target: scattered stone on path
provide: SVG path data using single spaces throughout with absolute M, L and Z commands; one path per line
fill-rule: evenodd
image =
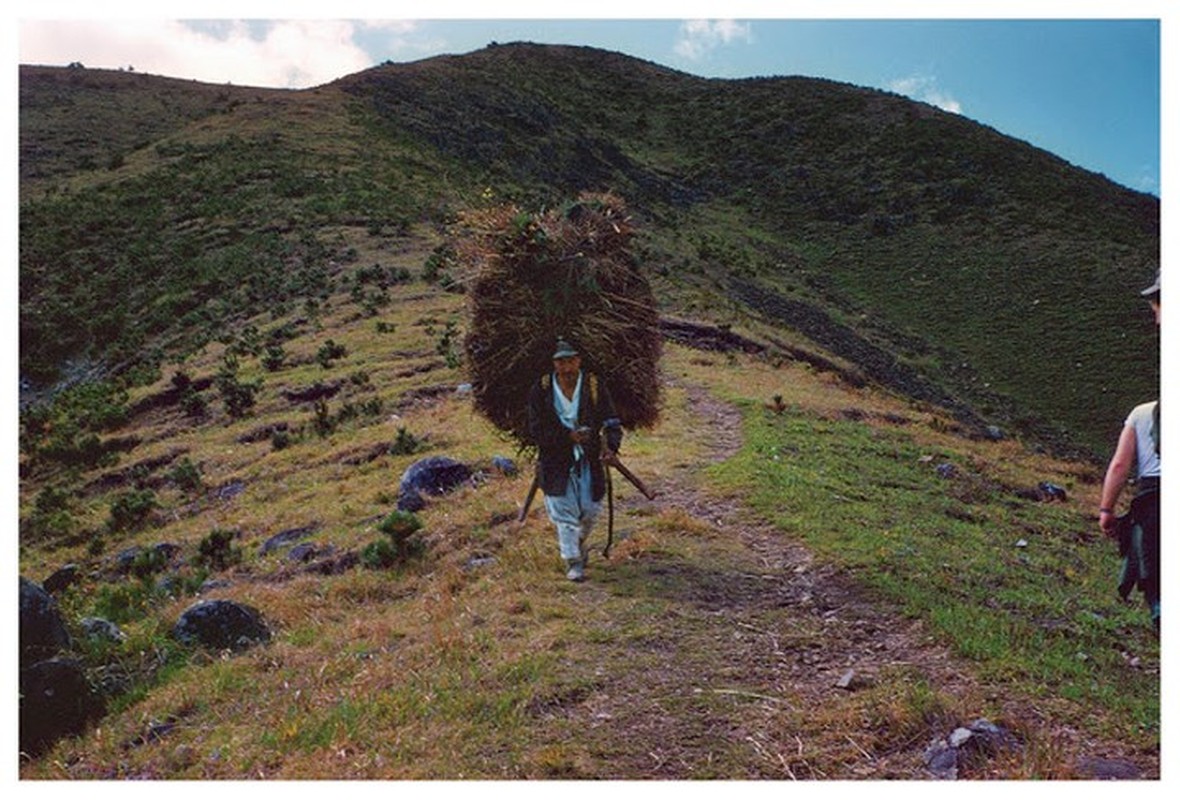
M 973 763 L 972 759 L 985 758 L 1017 746 L 1015 736 L 986 719 L 979 719 L 968 725 L 955 728 L 948 736 L 936 738 L 924 750 L 924 760 L 928 771 L 932 777 L 942 780 L 957 780 L 960 769 Z

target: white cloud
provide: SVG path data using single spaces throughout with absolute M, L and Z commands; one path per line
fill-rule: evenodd
M 913 76 L 905 78 L 895 79 L 889 83 L 888 88 L 892 91 L 935 106 L 954 114 L 960 114 L 962 110 L 961 104 L 949 94 L 940 89 L 935 78 L 927 76 Z
M 751 42 L 751 29 L 749 23 L 740 23 L 733 20 L 689 20 L 681 24 L 674 50 L 677 55 L 695 61 L 700 59 L 719 46 L 727 45 L 740 40 Z
M 406 33 L 408 23 L 307 20 L 290 20 L 265 23 L 223 20 L 207 24 L 155 19 L 113 19 L 105 20 L 25 20 L 19 26 L 19 57 L 21 63 L 59 65 L 77 62 L 96 68 L 131 68 L 139 72 L 217 83 L 288 88 L 303 88 L 322 84 L 370 67 L 374 61 L 354 39 L 359 30 L 371 37 L 375 30 L 395 36 Z
M 1134 179 L 1132 187 L 1142 192 L 1154 194 L 1158 196 L 1160 191 L 1160 183 L 1158 175 L 1153 168 L 1144 166 Z

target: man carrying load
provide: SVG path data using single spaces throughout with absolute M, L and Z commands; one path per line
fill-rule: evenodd
M 584 581 L 588 552 L 586 543 L 600 509 L 607 486 L 606 466 L 616 464 L 623 434 L 622 426 L 609 391 L 596 374 L 582 369 L 582 360 L 577 348 L 564 339 L 558 339 L 552 358 L 554 370 L 535 382 L 528 399 L 528 426 L 530 435 L 539 450 L 538 483 L 545 495 L 546 512 L 556 529 L 559 551 L 567 566 L 567 577 L 574 581 Z M 603 437 L 606 441 L 605 451 L 602 446 Z

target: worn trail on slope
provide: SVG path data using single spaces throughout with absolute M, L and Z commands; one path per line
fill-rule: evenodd
M 619 504 L 622 511 L 654 507 L 662 517 L 685 513 L 706 524 L 725 547 L 717 549 L 717 559 L 639 558 L 633 565 L 643 590 L 628 589 L 640 603 L 646 595 L 669 604 L 670 610 L 651 622 L 651 630 L 620 645 L 603 632 L 601 649 L 578 656 L 596 663 L 594 686 L 533 709 L 537 717 L 576 735 L 584 748 L 572 776 L 627 779 L 930 779 L 924 752 L 932 740 L 982 716 L 987 708 L 1058 753 L 1060 774 L 1086 776 L 1085 763 L 1111 760 L 1147 777 L 1158 776 L 1158 758 L 1131 768 L 1133 759 L 1117 742 L 1095 742 L 1055 723 L 1031 702 L 979 682 L 968 665 L 956 659 L 915 620 L 908 619 L 888 601 L 871 597 L 849 574 L 817 561 L 806 547 L 750 512 L 739 497 L 717 497 L 700 486 L 700 471 L 739 452 L 742 442 L 740 411 L 698 386 L 685 386 L 694 423 L 688 432 L 707 452 L 703 461 L 681 464 L 655 487 L 659 494 L 653 503 L 631 494 Z M 587 603 L 602 605 L 625 591 L 611 572 L 625 568 L 615 555 L 583 587 Z M 909 686 L 951 700 L 926 720 L 906 699 L 889 696 Z M 1012 777 L 1017 764 L 982 764 L 960 777 Z M 886 697 L 872 697 L 879 685 Z
M 657 632 L 639 640 L 625 657 L 642 666 L 617 679 L 618 664 L 604 666 L 596 691 L 545 710 L 579 728 L 593 756 L 580 770 L 589 777 L 658 778 L 923 778 L 926 735 L 892 744 L 889 753 L 874 747 L 868 731 L 826 732 L 821 742 L 805 726 L 811 711 L 844 700 L 884 670 L 910 670 L 936 690 L 959 696 L 972 689 L 972 681 L 954 666 L 944 650 L 929 643 L 917 624 L 883 611 L 861 596 L 850 581 L 831 568 L 817 564 L 807 550 L 749 514 L 738 499 L 711 497 L 696 485 L 701 468 L 734 455 L 741 446 L 741 413 L 698 387 L 686 387 L 695 423 L 689 435 L 700 437 L 708 452 L 706 463 L 679 465 L 677 474 L 661 482 L 655 504 L 661 512 L 685 512 L 713 528 L 718 539 L 744 544 L 741 561 L 718 564 L 672 560 L 646 562 L 645 590 L 672 605 L 673 611 L 658 621 Z M 611 563 L 592 576 L 589 595 L 611 591 Z M 717 774 L 714 760 L 722 750 L 727 754 L 725 770 L 741 774 Z M 648 503 L 630 496 L 621 505 Z

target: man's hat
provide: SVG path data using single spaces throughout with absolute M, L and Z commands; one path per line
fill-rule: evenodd
M 558 338 L 555 351 L 552 357 L 554 359 L 570 358 L 579 355 L 578 350 L 563 338 Z
M 1153 284 L 1147 288 L 1141 291 L 1141 295 L 1147 297 L 1161 293 L 1160 284 L 1160 270 L 1157 269 L 1157 272 Z

